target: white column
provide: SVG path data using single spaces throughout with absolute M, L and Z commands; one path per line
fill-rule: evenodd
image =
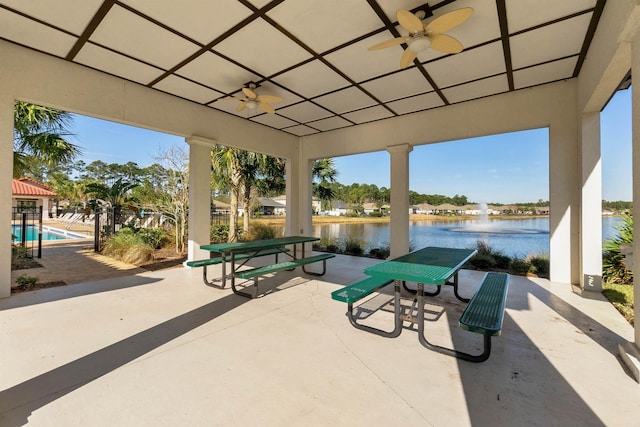
M 210 220 L 211 198 L 211 157 L 210 153 L 215 141 L 205 138 L 192 136 L 185 139 L 189 147 L 189 207 L 188 218 L 189 222 L 188 233 L 188 260 L 208 258 L 209 253 L 200 249 L 201 245 L 210 244 Z
M 549 168 L 550 172 L 549 183 L 550 211 L 550 280 L 554 282 L 580 284 L 579 269 L 580 260 L 579 233 L 579 208 L 580 192 L 578 160 L 579 156 L 578 143 L 579 136 L 577 114 L 567 114 L 564 118 L 559 118 L 549 126 Z
M 312 161 L 308 159 L 286 159 L 286 191 L 287 203 L 285 235 L 311 235 L 312 231 Z
M 635 219 L 640 218 L 640 86 L 632 85 L 632 138 L 632 159 L 633 203 L 632 214 Z M 640 326 L 637 320 L 634 327 L 634 342 L 619 345 L 620 355 L 636 380 L 640 383 Z M 640 272 L 638 268 L 640 264 L 640 227 L 638 221 L 634 221 L 633 240 L 634 302 L 634 313 L 635 319 L 640 319 L 640 304 L 636 303 L 640 300 Z M 631 43 L 632 65 L 632 72 L 640 69 L 640 32 L 635 32 Z
M 410 144 L 401 144 L 387 147 L 387 150 L 390 154 L 390 204 L 391 208 L 390 223 L 390 255 L 392 258 L 406 254 L 409 250 L 409 154 L 413 148 Z
M 581 289 L 588 291 L 602 292 L 602 174 L 600 148 L 600 112 L 582 114 L 581 143 L 581 171 L 582 177 L 581 200 L 581 229 L 580 238 L 581 260 Z
M 0 183 L 2 183 L 0 193 L 0 230 L 10 230 L 11 220 L 11 210 L 12 202 L 11 183 L 13 171 L 13 137 L 14 99 L 4 94 L 0 93 L 0 158 L 5 158 L 4 167 L 0 168 Z M 9 231 L 5 233 L 0 233 L 0 298 L 10 297 L 11 292 L 11 239 Z

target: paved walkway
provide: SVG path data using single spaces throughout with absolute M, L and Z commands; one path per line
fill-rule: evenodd
M 23 275 L 37 277 L 39 283 L 63 281 L 67 284 L 73 284 L 134 275 L 146 270 L 113 259 L 93 252 L 93 239 L 69 239 L 67 240 L 55 240 L 43 242 L 42 258 L 35 260 L 43 266 L 39 268 L 12 271 L 11 276 L 13 287 L 16 278 Z

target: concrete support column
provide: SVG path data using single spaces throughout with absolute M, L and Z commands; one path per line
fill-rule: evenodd
M 632 214 L 635 219 L 640 218 L 640 85 L 632 85 L 632 138 L 632 159 L 633 203 Z M 634 342 L 620 345 L 619 349 L 622 358 L 637 381 L 640 382 L 640 322 L 636 321 L 634 328 Z M 640 228 L 636 219 L 633 231 L 633 257 L 634 287 L 634 313 L 635 319 L 640 319 L 640 304 L 636 302 L 640 300 L 640 272 L 638 268 L 640 264 Z M 636 31 L 631 43 L 632 65 L 632 72 L 640 73 L 640 32 Z
M 602 292 L 602 211 L 601 207 L 602 199 L 602 174 L 600 148 L 600 112 L 582 114 L 581 139 L 581 173 L 582 177 L 581 200 L 581 226 L 580 239 L 581 261 L 581 289 L 588 291 Z
M 409 154 L 413 148 L 410 144 L 401 144 L 387 147 L 387 150 L 390 154 L 390 204 L 391 208 L 390 227 L 390 255 L 392 258 L 406 254 L 409 250 Z
M 13 97 L 6 95 L 0 91 L 0 158 L 7 159 L 4 163 L 4 167 L 0 168 L 0 182 L 4 184 L 0 192 L 0 230 L 10 230 L 11 220 L 12 193 L 11 186 L 13 170 L 13 145 L 14 101 Z M 10 297 L 11 292 L 11 241 L 10 232 L 0 233 L 0 298 Z
M 286 164 L 286 199 L 287 201 L 285 234 L 289 236 L 296 235 L 311 235 L 312 231 L 312 161 L 308 159 L 287 159 Z
M 209 244 L 210 240 L 211 179 L 211 157 L 210 153 L 215 141 L 205 138 L 192 136 L 185 139 L 189 147 L 189 206 L 188 219 L 189 223 L 188 232 L 188 260 L 208 258 L 209 253 L 200 249 L 200 245 Z
M 558 117 L 549 127 L 549 167 L 550 173 L 549 182 L 550 212 L 550 280 L 554 282 L 580 284 L 579 207 L 579 179 L 580 173 L 578 168 L 579 148 L 578 143 L 579 135 L 577 113 L 574 108 L 562 117 Z

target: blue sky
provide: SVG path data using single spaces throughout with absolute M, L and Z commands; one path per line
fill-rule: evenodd
M 466 195 L 470 201 L 509 203 L 548 200 L 549 189 L 548 174 L 548 132 L 546 128 L 415 147 L 410 156 L 410 188 L 420 194 Z M 152 164 L 160 151 L 172 145 L 185 145 L 184 138 L 82 116 L 74 115 L 75 142 L 85 151 L 81 157 L 87 164 L 98 159 L 108 163 L 124 163 L 133 161 L 143 168 Z M 617 92 L 601 116 L 601 133 L 603 180 L 603 199 L 608 200 L 631 200 L 631 90 Z M 389 153 L 380 152 L 335 158 L 335 166 L 339 172 L 338 181 L 344 184 L 358 183 L 389 187 Z

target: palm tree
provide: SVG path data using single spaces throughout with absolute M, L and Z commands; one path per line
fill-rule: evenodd
M 20 101 L 16 101 L 14 108 L 14 157 L 13 161 L 14 177 L 21 177 L 34 165 L 44 162 L 48 168 L 52 168 L 59 164 L 71 161 L 82 152 L 79 147 L 67 141 L 65 137 L 73 136 L 68 129 L 72 119 L 70 113 L 55 109 L 36 105 Z
M 230 190 L 230 216 L 228 242 L 233 242 L 237 241 L 238 204 L 242 182 L 242 178 L 240 166 L 242 154 L 241 150 L 220 145 L 216 145 L 211 151 L 213 177 L 218 187 L 228 187 Z
M 336 178 L 339 172 L 335 168 L 333 159 L 329 158 L 315 159 L 312 166 L 313 188 L 313 195 L 317 197 L 325 204 L 335 198 L 335 193 L 330 184 L 336 182 Z

